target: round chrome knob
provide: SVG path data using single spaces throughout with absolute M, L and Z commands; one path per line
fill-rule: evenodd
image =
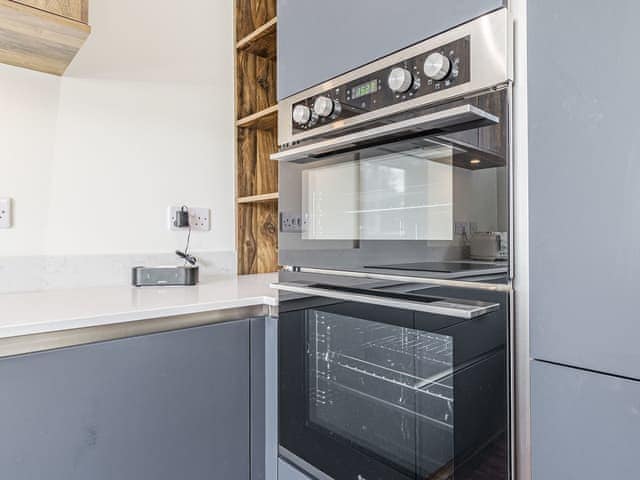
M 403 93 L 409 90 L 414 81 L 412 73 L 408 69 L 397 67 L 392 70 L 388 78 L 388 85 L 390 89 L 394 92 L 399 93 Z
M 334 101 L 330 98 L 325 96 L 321 96 L 316 98 L 313 109 L 316 114 L 321 117 L 328 117 L 333 113 L 334 109 Z
M 451 70 L 451 62 L 446 56 L 438 52 L 434 52 L 427 57 L 424 64 L 424 72 L 427 77 L 437 81 L 442 80 L 448 76 Z
M 312 117 L 312 113 L 310 108 L 304 105 L 296 105 L 293 110 L 292 116 L 295 123 L 299 125 L 305 125 L 309 123 Z

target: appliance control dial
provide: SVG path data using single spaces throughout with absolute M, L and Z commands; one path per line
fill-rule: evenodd
M 451 62 L 448 57 L 438 52 L 434 52 L 427 57 L 424 64 L 424 73 L 428 78 L 439 81 L 445 79 L 449 74 L 451 70 Z
M 403 93 L 409 90 L 414 81 L 412 73 L 408 70 L 401 67 L 397 67 L 392 69 L 389 75 L 388 80 L 388 85 L 391 90 L 396 93 Z
M 321 117 L 329 117 L 334 111 L 335 106 L 334 102 L 331 98 L 324 96 L 320 96 L 315 99 L 313 110 L 316 114 Z
M 293 121 L 297 124 L 302 126 L 307 124 L 311 121 L 312 117 L 312 112 L 310 108 L 304 105 L 299 104 L 294 107 L 292 115 Z

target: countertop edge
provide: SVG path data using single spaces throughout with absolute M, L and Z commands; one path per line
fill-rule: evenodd
M 155 309 L 94 317 L 90 319 L 80 318 L 57 323 L 54 329 L 49 325 L 34 325 L 17 327 L 6 331 L 0 331 L 0 358 L 8 357 L 106 341 L 178 330 L 270 315 L 277 303 L 273 297 L 254 297 L 233 301 L 217 302 L 212 305 L 204 304 Z

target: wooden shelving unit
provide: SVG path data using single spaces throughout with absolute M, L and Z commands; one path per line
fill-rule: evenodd
M 236 169 L 238 274 L 263 273 L 277 271 L 278 203 L 278 175 L 277 164 L 268 158 L 277 150 L 277 106 L 276 89 L 277 31 L 276 0 L 236 0 L 236 114 L 237 160 Z

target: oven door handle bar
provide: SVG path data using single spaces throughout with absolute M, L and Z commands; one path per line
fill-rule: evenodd
M 308 295 L 353 302 L 375 305 L 434 314 L 465 319 L 472 319 L 500 309 L 500 304 L 477 301 L 466 301 L 458 299 L 442 299 L 431 302 L 421 302 L 388 297 L 350 292 L 289 283 L 275 283 L 270 286 L 279 291 Z
M 320 155 L 347 148 L 357 147 L 358 144 L 397 134 L 418 133 L 446 129 L 453 129 L 457 127 L 463 127 L 469 124 L 473 124 L 473 128 L 498 124 L 500 120 L 494 115 L 472 105 L 467 104 L 382 126 L 373 128 L 342 136 L 287 149 L 271 155 L 271 160 L 281 161 L 285 162 L 299 160 L 316 155 Z

